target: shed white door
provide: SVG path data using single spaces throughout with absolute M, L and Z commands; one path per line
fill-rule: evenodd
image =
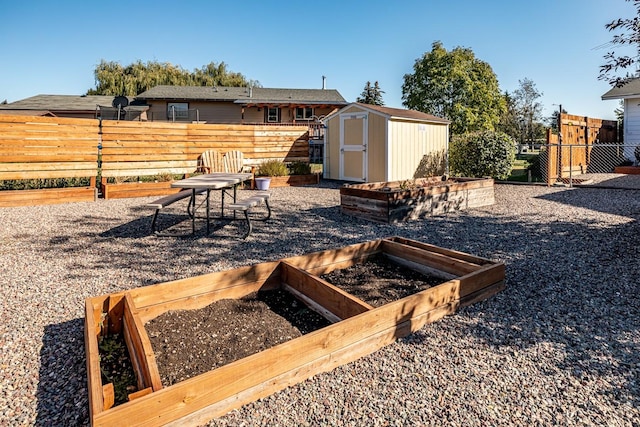
M 367 155 L 368 129 L 367 123 L 368 113 L 346 113 L 340 115 L 340 179 L 350 181 L 365 182 L 367 178 Z

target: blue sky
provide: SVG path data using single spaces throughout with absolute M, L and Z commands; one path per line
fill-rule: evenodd
M 292 0 L 286 2 L 228 1 L 163 1 L 107 2 L 22 0 L 18 1 L 0 1 L 0 100 L 14 101 L 39 94 L 82 94 L 95 86 L 93 71 L 102 59 L 127 65 L 137 60 L 167 62 L 192 70 L 212 62 L 225 62 L 229 68 L 261 83 L 265 87 L 296 88 L 321 88 L 323 74 L 328 88 L 336 89 L 349 101 L 355 101 L 367 81 L 379 81 L 386 105 L 401 108 L 403 75 L 413 72 L 412 66 L 438 39 L 449 50 L 458 46 L 470 48 L 479 59 L 488 63 L 496 74 L 502 91 L 514 91 L 523 78 L 531 79 L 543 95 L 540 100 L 549 115 L 560 104 L 571 114 L 613 119 L 617 101 L 602 101 L 599 97 L 609 89 L 608 83 L 596 80 L 607 49 L 594 49 L 611 40 L 612 36 L 603 26 L 612 19 L 634 16 L 633 4 L 622 0 L 485 0 L 337 1 L 307 2 Z

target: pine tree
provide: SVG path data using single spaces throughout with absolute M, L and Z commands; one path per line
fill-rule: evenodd
M 382 106 L 385 104 L 382 98 L 383 91 L 380 88 L 377 80 L 372 87 L 370 81 L 367 81 L 363 91 L 357 99 L 357 102 L 366 104 Z

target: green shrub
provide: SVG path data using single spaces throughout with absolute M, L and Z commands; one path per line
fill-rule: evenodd
M 289 171 L 290 175 L 304 175 L 311 174 L 311 168 L 310 164 L 301 161 L 297 161 L 292 163 L 289 165 Z
M 257 175 L 262 176 L 285 176 L 289 173 L 286 165 L 284 162 L 277 160 L 270 160 L 260 164 L 258 170 Z
M 22 190 L 37 189 L 56 188 L 79 187 L 90 186 L 90 178 L 48 178 L 46 179 L 7 180 L 0 181 L 0 190 Z
M 453 136 L 449 146 L 449 162 L 451 173 L 456 176 L 475 177 L 491 177 L 497 179 L 505 179 L 509 176 L 515 160 L 516 146 L 515 141 L 505 133 L 488 131 L 482 131 Z

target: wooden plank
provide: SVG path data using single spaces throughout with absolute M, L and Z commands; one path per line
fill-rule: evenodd
M 134 158 L 131 158 L 131 161 L 124 162 L 110 163 L 106 164 L 107 167 L 103 166 L 103 169 L 111 170 L 134 169 L 153 169 L 162 170 L 178 168 L 190 168 L 195 169 L 196 165 L 195 160 L 153 161 L 138 161 Z
M 267 282 L 260 280 L 259 281 L 243 283 L 237 286 L 231 286 L 226 288 L 215 290 L 195 296 L 183 299 L 175 300 L 160 304 L 145 307 L 138 310 L 138 315 L 142 323 L 146 323 L 170 310 L 186 310 L 199 309 L 207 306 L 221 299 L 238 299 L 260 290 L 269 290 L 279 288 L 279 284 Z
M 122 332 L 123 328 L 124 304 L 124 294 L 121 293 L 109 296 L 106 309 L 104 313 L 107 314 L 108 327 L 104 334 L 118 334 Z
M 409 239 L 399 236 L 394 236 L 383 239 L 383 247 L 385 242 L 389 241 L 398 243 L 404 245 L 413 247 L 440 254 L 479 265 L 491 264 L 496 263 L 489 259 L 454 250 L 440 247 L 435 245 Z
M 128 394 L 128 401 L 132 401 L 138 398 L 151 394 L 153 391 L 151 387 L 146 388 L 133 393 Z
M 324 317 L 326 319 L 331 323 L 335 323 L 340 321 L 344 319 L 342 319 L 313 300 L 306 295 L 298 291 L 287 284 L 283 284 L 281 288 L 288 292 L 294 296 L 299 300 L 305 304 L 308 308 Z
M 179 175 L 187 173 L 194 173 L 196 168 L 194 163 L 194 167 L 166 168 L 140 169 L 102 169 L 102 177 L 107 177 L 152 176 L 166 174 Z
M 98 333 L 96 333 L 96 328 L 100 323 L 100 317 L 96 318 L 94 314 L 94 307 L 101 307 L 104 300 L 109 297 L 105 296 L 87 299 L 85 302 L 85 319 L 84 332 L 85 344 L 86 364 L 89 400 L 89 407 L 92 418 L 104 410 L 105 403 L 102 384 L 99 358 L 98 339 Z
M 341 248 L 328 250 L 283 259 L 281 261 L 289 264 L 316 275 L 321 275 L 339 268 L 344 268 L 380 252 L 382 239 L 346 246 Z
M 15 123 L 38 124 L 47 124 L 54 125 L 65 124 L 69 125 L 92 126 L 98 127 L 99 121 L 94 119 L 74 118 L 49 117 L 17 115 L 0 115 L 0 123 Z
M 124 321 L 129 331 L 131 342 L 130 354 L 132 359 L 135 359 L 140 369 L 139 373 L 141 376 L 143 386 L 137 388 L 142 389 L 150 387 L 155 391 L 160 390 L 162 385 L 155 358 L 152 346 L 143 324 L 139 317 L 130 293 L 125 292 L 124 307 Z
M 170 303 L 174 305 L 184 303 L 188 299 L 192 299 L 213 292 L 228 288 L 271 281 L 280 282 L 279 261 L 265 263 L 197 276 L 135 289 L 129 291 L 136 308 L 140 310 L 151 306 Z
M 373 306 L 349 294 L 335 286 L 292 265 L 283 261 L 281 265 L 281 277 L 282 283 L 286 284 L 298 292 L 304 295 L 339 318 L 344 319 L 354 316 L 373 309 Z
M 113 407 L 115 403 L 115 398 L 114 387 L 113 383 L 109 383 L 105 385 L 104 384 L 102 392 L 104 405 L 102 410 L 107 410 Z
M 160 196 L 174 194 L 181 190 L 177 188 L 171 188 L 169 183 L 166 187 L 160 186 L 152 186 L 157 183 L 130 183 L 133 184 L 139 184 L 129 186 L 127 182 L 121 184 L 104 184 L 102 187 L 103 196 L 105 200 L 136 197 Z M 143 184 L 150 184 L 146 186 Z
M 122 333 L 129 356 L 129 359 L 136 378 L 136 388 L 139 390 L 145 388 L 145 381 L 143 361 L 135 351 L 135 344 L 133 340 L 133 333 L 132 329 L 133 327 L 126 320 L 123 324 Z
M 423 249 L 401 244 L 394 241 L 387 240 L 383 242 L 383 252 L 404 259 L 452 274 L 460 276 L 476 271 L 479 267 L 478 265 L 464 260 L 457 259 L 453 257 L 443 254 L 431 252 Z
M 94 202 L 97 198 L 97 192 L 96 188 L 90 187 L 73 187 L 75 188 L 53 189 L 29 190 L 6 190 L 0 191 L 0 207 L 30 206 L 39 205 L 84 202 Z

